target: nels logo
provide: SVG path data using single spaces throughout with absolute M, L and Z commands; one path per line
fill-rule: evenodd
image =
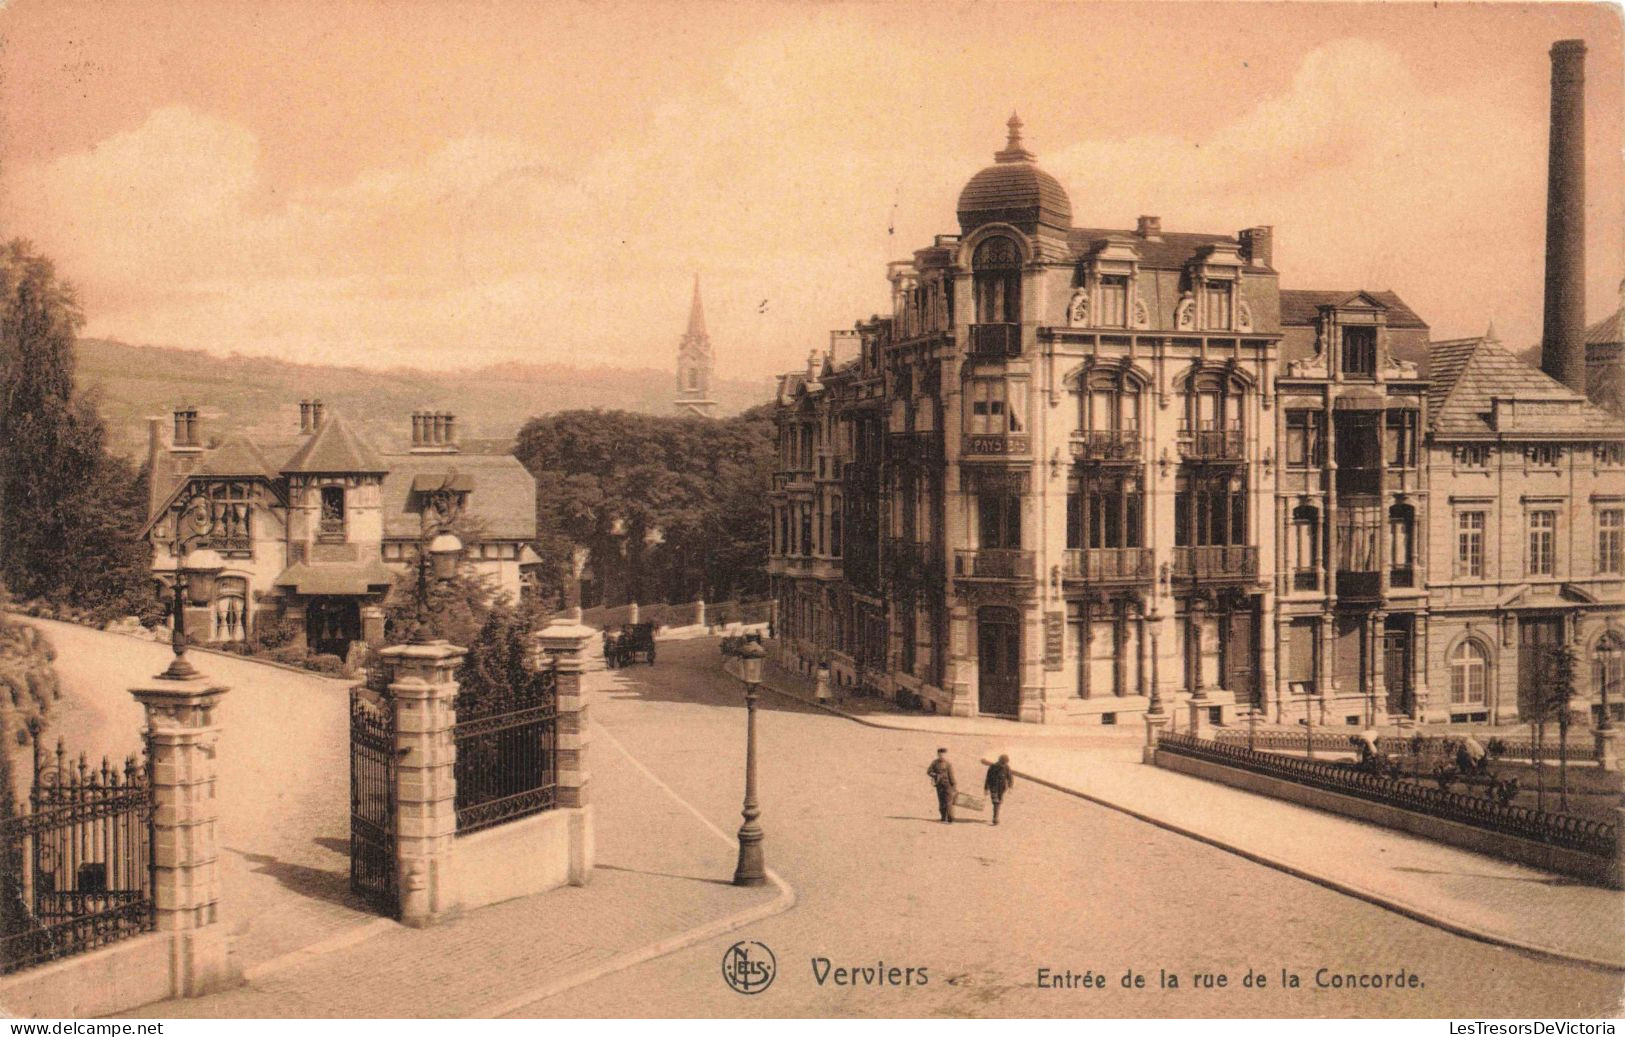
M 725 980 L 732 989 L 742 994 L 757 994 L 768 988 L 776 977 L 776 960 L 770 949 L 762 943 L 751 941 L 741 941 L 734 944 L 725 952 L 722 962 L 722 972 Z

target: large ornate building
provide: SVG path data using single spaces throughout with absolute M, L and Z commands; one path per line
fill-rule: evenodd
M 1625 583 L 1618 580 L 1614 459 L 1625 446 L 1625 426 L 1525 364 L 1478 397 L 1479 371 L 1504 355 L 1497 346 L 1430 345 L 1427 325 L 1393 292 L 1281 289 L 1268 226 L 1217 234 L 1168 231 L 1151 215 L 1129 230 L 1075 226 L 1067 191 L 1037 164 L 1012 116 L 1007 144 L 961 191 L 958 227 L 890 268 L 892 313 L 857 323 L 854 356 L 816 356 L 779 384 L 780 469 L 774 485 L 771 563 L 786 662 L 941 712 L 1047 722 L 1122 723 L 1160 703 L 1194 703 L 1204 719 L 1226 724 L 1248 709 L 1271 721 L 1364 725 L 1400 718 L 1476 719 L 1513 716 L 1522 624 L 1557 614 L 1562 635 L 1594 652 L 1625 625 Z M 1516 546 L 1545 528 L 1524 519 L 1582 505 L 1596 512 L 1553 533 L 1566 546 L 1554 556 L 1497 553 L 1498 575 L 1465 587 L 1449 574 L 1461 504 L 1449 457 L 1464 429 L 1438 422 L 1496 398 L 1517 409 L 1538 399 L 1562 410 L 1563 489 L 1541 485 L 1484 534 Z M 1527 464 L 1513 427 L 1489 429 L 1492 471 Z M 1481 664 L 1462 661 L 1459 643 L 1484 653 Z M 1590 697 L 1606 677 L 1602 669 L 1584 681 Z
M 299 424 L 288 436 L 209 435 L 195 407 L 177 407 L 170 421 L 154 418 L 149 425 L 150 501 L 146 537 L 152 545 L 154 579 L 167 584 L 175 572 L 174 533 L 180 511 L 199 498 L 207 509 L 209 534 L 204 543 L 225 561 L 211 602 L 187 609 L 187 633 L 210 642 L 248 641 L 268 617 L 288 619 L 295 644 L 344 657 L 355 642 L 377 643 L 384 636 L 382 603 L 401 574 L 410 571 L 423 547 L 439 532 L 454 532 L 462 545 L 461 561 L 514 602 L 521 596 L 525 568 L 540 562 L 530 546 L 536 535 L 534 479 L 513 455 L 463 450 L 454 415 L 436 411 L 411 414 L 411 445 L 387 454 L 375 451 L 341 416 L 326 414 L 319 400 L 299 404 Z

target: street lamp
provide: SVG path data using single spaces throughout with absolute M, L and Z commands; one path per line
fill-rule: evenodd
M 416 625 L 411 639 L 413 643 L 427 643 L 433 639 L 429 623 L 428 579 L 431 570 L 436 581 L 448 580 L 455 575 L 456 563 L 463 550 L 463 544 L 456 535 L 448 531 L 442 531 L 430 540 L 425 551 L 420 549 L 418 557 L 416 593 L 418 610 Z
M 738 832 L 739 853 L 733 884 L 739 886 L 759 886 L 767 883 L 762 844 L 763 833 L 758 821 L 760 813 L 756 796 L 756 710 L 758 693 L 763 674 L 765 651 L 758 641 L 748 641 L 738 649 L 739 673 L 746 690 L 747 728 L 746 782 L 742 812 L 743 822 Z
M 212 601 L 217 576 L 224 567 L 223 558 L 207 545 L 196 551 L 191 550 L 194 545 L 205 544 L 213 536 L 215 523 L 209 499 L 202 492 L 193 492 L 176 514 L 173 547 L 175 566 L 173 583 L 172 634 L 171 642 L 174 658 L 163 675 L 167 678 L 181 680 L 197 677 L 198 672 L 185 657 L 187 638 L 185 630 L 185 608 L 188 601 L 195 606 L 204 606 Z

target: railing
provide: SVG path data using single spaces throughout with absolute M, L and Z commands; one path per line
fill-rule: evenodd
M 1152 549 L 1136 548 L 1106 548 L 1068 549 L 1063 556 L 1063 578 L 1096 583 L 1151 581 L 1154 574 Z
M 1357 600 L 1370 600 L 1379 598 L 1381 594 L 1380 572 L 1371 571 L 1348 570 L 1338 570 L 1336 576 L 1336 590 L 1339 598 Z
M 1247 579 L 1256 578 L 1258 571 L 1257 547 L 1241 545 L 1209 545 L 1190 547 L 1175 547 L 1174 552 L 1174 575 L 1179 578 L 1203 580 Z
M 1470 733 L 1487 748 L 1493 747 L 1491 759 L 1525 762 L 1533 761 L 1534 743 L 1529 737 L 1511 737 L 1464 731 L 1460 736 L 1379 736 L 1376 743 L 1379 751 L 1400 757 L 1451 760 L 1460 741 Z M 1297 752 L 1306 751 L 1306 733 L 1302 731 L 1260 730 L 1250 734 L 1245 729 L 1215 730 L 1215 741 L 1246 744 L 1250 737 L 1257 749 Z M 1312 734 L 1315 751 L 1344 752 L 1356 751 L 1350 735 L 1339 731 L 1317 731 Z M 1577 738 L 1567 746 L 1566 757 L 1571 762 L 1590 762 L 1595 760 L 1594 744 Z M 1543 742 L 1542 760 L 1554 764 L 1560 751 L 1557 741 Z
M 155 928 L 152 865 L 152 790 L 149 770 L 131 756 L 121 771 L 104 759 L 99 770 L 90 768 L 82 754 L 74 765 L 59 742 L 53 765 L 35 754 L 33 784 L 28 803 L 0 822 L 0 975 L 86 952 Z
M 454 728 L 457 833 L 468 834 L 553 808 L 556 804 L 557 761 L 556 756 L 557 698 L 556 674 L 551 664 L 539 669 L 491 658 L 490 667 L 498 672 L 492 677 L 477 680 L 466 662 L 460 675 L 461 689 L 456 699 L 457 722 Z M 499 645 L 489 653 L 499 657 L 506 654 Z
M 1020 325 L 1009 323 L 975 324 L 970 326 L 969 354 L 973 356 L 987 358 L 1019 357 L 1022 352 L 1020 330 Z
M 1245 459 L 1245 434 L 1238 430 L 1205 430 L 1201 431 L 1187 431 L 1180 433 L 1178 449 L 1181 459 L 1197 461 L 1241 461 Z
M 1031 551 L 1015 549 L 956 550 L 954 576 L 960 578 L 1014 580 L 1035 580 L 1035 554 Z
M 1389 575 L 1389 584 L 1391 588 L 1402 589 L 1408 589 L 1416 586 L 1414 568 L 1409 566 L 1391 567 Z
M 1382 472 L 1381 468 L 1364 468 L 1340 467 L 1337 471 L 1335 486 L 1340 498 L 1355 496 L 1374 496 L 1381 494 Z
M 1072 432 L 1070 444 L 1071 455 L 1076 461 L 1137 461 L 1141 455 L 1141 436 L 1137 430 L 1080 430 Z
M 1320 584 L 1319 570 L 1311 568 L 1305 569 L 1294 569 L 1293 576 L 1292 589 L 1296 591 L 1314 591 L 1319 590 Z
M 1164 734 L 1158 739 L 1157 749 L 1307 786 L 1383 804 L 1519 838 L 1599 856 L 1615 855 L 1618 835 L 1615 825 L 1564 814 L 1502 804 L 1490 798 L 1443 791 L 1410 779 L 1393 779 L 1355 770 L 1345 764 L 1276 755 L 1181 734 Z

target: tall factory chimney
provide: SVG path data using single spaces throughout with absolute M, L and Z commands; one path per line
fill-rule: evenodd
M 1583 395 L 1586 391 L 1584 277 L 1585 240 L 1584 143 L 1584 66 L 1586 47 L 1582 40 L 1560 40 L 1550 50 L 1552 68 L 1544 322 L 1541 367 L 1544 372 Z

